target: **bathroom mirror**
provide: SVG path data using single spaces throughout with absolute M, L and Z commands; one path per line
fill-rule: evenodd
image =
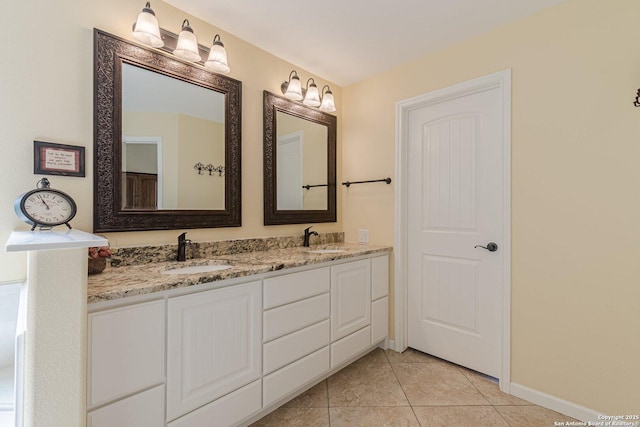
M 240 163 L 241 143 L 241 82 L 209 71 L 200 66 L 182 61 L 170 55 L 132 43 L 95 29 L 95 109 L 94 228 L 95 232 L 166 229 L 228 227 L 241 225 Z
M 269 225 L 322 222 L 336 222 L 336 117 L 265 91 L 264 100 L 264 224 Z

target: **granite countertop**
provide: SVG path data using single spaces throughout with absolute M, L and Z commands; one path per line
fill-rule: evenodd
M 284 248 L 234 254 L 217 255 L 211 258 L 199 258 L 180 262 L 174 261 L 108 268 L 101 274 L 88 276 L 88 303 L 115 300 L 122 298 L 219 281 L 326 262 L 334 260 L 345 259 L 380 252 L 391 251 L 391 246 L 362 245 L 343 243 L 335 243 L 330 245 Z M 225 264 L 233 266 L 228 269 L 204 273 L 186 274 L 161 274 L 165 271 L 185 267 L 206 265 Z M 341 249 L 345 252 L 317 254 L 308 251 L 319 249 Z

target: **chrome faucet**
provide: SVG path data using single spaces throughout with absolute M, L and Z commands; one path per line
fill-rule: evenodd
M 187 239 L 186 238 L 186 232 L 185 232 L 178 236 L 178 239 L 177 261 L 185 261 L 186 259 L 186 246 L 192 244 L 191 240 Z
M 310 236 L 313 235 L 318 236 L 318 233 L 315 231 L 308 231 L 313 227 L 311 226 L 309 227 L 307 227 L 304 231 L 304 237 L 303 246 L 305 247 L 309 247 L 310 245 Z

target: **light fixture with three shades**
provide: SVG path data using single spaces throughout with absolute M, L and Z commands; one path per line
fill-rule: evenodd
M 281 88 L 282 92 L 286 98 L 296 101 L 302 101 L 302 103 L 311 107 L 316 107 L 325 112 L 335 112 L 336 109 L 333 95 L 328 85 L 324 85 L 320 93 L 313 78 L 308 78 L 305 89 L 303 89 L 297 72 L 294 70 L 290 73 L 288 81 L 282 83 Z
M 161 36 L 159 24 L 154 12 L 150 6 L 150 2 L 146 2 L 145 6 L 134 24 L 132 36 L 141 43 L 156 48 L 161 48 L 165 45 Z M 192 62 L 202 62 L 199 50 L 196 36 L 187 19 L 184 19 L 173 54 L 181 59 Z M 203 63 L 206 68 L 219 73 L 228 73 L 230 70 L 227 59 L 227 54 L 219 35 L 216 34 L 209 52 L 208 58 Z

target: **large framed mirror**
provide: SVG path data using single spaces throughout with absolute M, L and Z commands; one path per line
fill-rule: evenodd
M 328 222 L 336 222 L 336 132 L 337 120 L 335 116 L 265 91 L 264 100 L 264 225 L 271 225 Z
M 94 95 L 95 107 L 94 232 L 223 227 L 241 226 L 241 82 L 209 71 L 200 66 L 182 61 L 168 54 L 141 46 L 96 29 L 94 33 Z

